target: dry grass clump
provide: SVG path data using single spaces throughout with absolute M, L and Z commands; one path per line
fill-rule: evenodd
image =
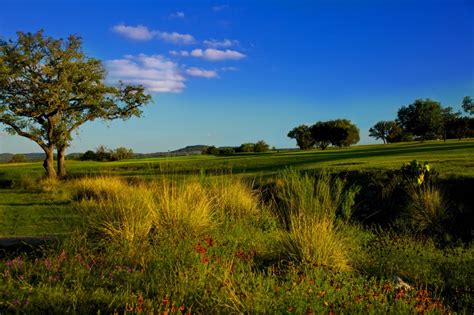
M 254 217 L 259 214 L 259 200 L 257 192 L 251 189 L 251 185 L 248 184 L 239 179 L 233 178 L 222 178 L 210 183 L 209 194 L 214 197 L 214 205 L 220 216 L 226 219 L 242 219 L 248 217 Z
M 448 204 L 445 199 L 441 190 L 432 184 L 429 184 L 418 187 L 412 187 L 408 189 L 409 201 L 406 214 L 410 223 L 416 230 L 416 231 L 421 233 L 425 232 L 442 234 L 445 230 L 445 222 L 449 219 Z
M 319 218 L 301 216 L 293 218 L 292 227 L 290 231 L 281 233 L 278 243 L 278 250 L 282 250 L 283 256 L 289 260 L 311 265 L 312 266 L 320 266 L 325 267 L 339 271 L 345 271 L 350 270 L 349 264 L 348 253 L 349 248 L 347 248 L 345 240 L 338 231 L 336 225 L 328 218 Z
M 105 235 L 111 239 L 132 245 L 141 243 L 146 239 L 152 227 L 151 220 L 151 214 L 155 207 L 153 192 L 146 185 L 131 186 L 119 178 L 98 177 L 96 178 L 87 178 L 81 179 L 75 182 L 75 187 L 76 191 L 75 198 L 78 202 L 78 205 L 88 227 L 89 228 Z
M 152 231 L 182 236 L 189 235 L 202 235 L 215 225 L 214 217 L 215 199 L 202 184 L 196 181 L 184 182 L 179 182 L 163 179 L 158 182 L 130 184 L 120 178 L 108 177 L 78 179 L 73 185 L 75 191 L 73 199 L 77 202 L 78 207 L 85 219 L 87 227 L 108 237 L 113 240 L 123 241 L 130 244 L 137 244 L 145 241 Z
M 182 183 L 180 184 L 166 180 L 162 180 L 161 182 L 153 184 L 151 189 L 154 193 L 154 208 L 150 211 L 153 224 L 158 229 L 171 231 L 180 234 L 187 234 L 198 235 L 204 233 L 214 225 L 213 216 L 214 211 L 212 207 L 213 199 L 207 192 L 205 188 L 200 183 L 196 182 Z
M 338 270 L 349 270 L 349 249 L 346 245 L 343 235 L 338 229 L 343 226 L 342 220 L 338 220 L 337 216 L 342 214 L 345 218 L 350 210 L 341 208 L 354 204 L 347 198 L 354 198 L 355 194 L 352 188 L 345 189 L 345 183 L 338 179 L 333 180 L 329 175 L 324 173 L 314 177 L 291 170 L 287 170 L 281 174 L 277 181 L 276 190 L 276 197 L 279 202 L 279 214 L 286 229 L 281 235 L 277 244 L 277 250 L 282 250 L 282 255 L 293 261 L 332 268 Z

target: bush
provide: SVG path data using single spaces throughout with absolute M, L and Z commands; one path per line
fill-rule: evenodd
M 263 140 L 259 140 L 254 146 L 254 152 L 267 152 L 269 149 L 269 145 Z
M 22 163 L 26 162 L 26 156 L 22 154 L 14 154 L 9 161 L 9 163 Z

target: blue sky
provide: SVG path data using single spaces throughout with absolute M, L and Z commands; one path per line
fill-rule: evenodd
M 112 148 L 120 146 L 130 147 L 137 152 L 151 152 L 171 150 L 192 144 L 237 145 L 262 139 L 277 147 L 295 147 L 295 141 L 286 137 L 288 131 L 299 124 L 337 118 L 351 119 L 361 130 L 361 143 L 375 143 L 368 135 L 368 129 L 378 121 L 395 119 L 398 108 L 420 98 L 431 98 L 459 110 L 463 96 L 474 94 L 474 0 L 421 1 L 203 1 L 51 1 L 3 0 L 0 4 L 0 35 L 3 39 L 16 38 L 15 32 L 44 30 L 49 36 L 60 37 L 76 34 L 82 36 L 85 53 L 102 60 L 108 71 L 108 81 L 122 80 L 146 85 L 155 101 L 146 107 L 143 118 L 105 123 L 93 122 L 82 126 L 69 151 L 78 152 L 93 149 L 102 144 Z M 39 152 L 40 148 L 29 140 L 0 133 L 0 152 Z

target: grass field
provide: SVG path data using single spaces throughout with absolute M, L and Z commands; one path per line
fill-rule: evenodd
M 469 313 L 473 312 L 474 249 L 470 242 L 456 237 L 456 230 L 472 230 L 472 202 L 470 198 L 474 174 L 474 140 L 363 146 L 323 151 L 288 151 L 218 157 L 212 156 L 169 157 L 115 162 L 92 162 L 68 161 L 69 179 L 62 182 L 41 179 L 41 163 L 0 164 L 0 240 L 5 237 L 57 235 L 61 240 L 40 248 L 40 252 L 0 252 L 6 258 L 0 261 L 0 313 L 94 313 L 101 312 L 170 314 L 213 313 L 377 314 L 384 313 Z M 394 173 L 388 173 L 415 159 L 429 162 L 445 183 L 455 185 L 452 194 L 428 183 L 410 188 L 410 182 L 403 178 L 392 188 Z M 379 216 L 388 222 L 394 211 L 402 211 L 397 219 L 387 224 L 368 225 L 353 212 L 363 204 L 374 213 L 385 207 L 388 212 Z M 330 174 L 349 171 L 369 175 L 368 187 L 358 187 L 343 176 L 333 178 Z M 393 276 L 401 277 L 412 289 L 400 285 Z M 319 175 L 298 170 L 318 170 Z
M 288 167 L 300 170 L 327 169 L 337 171 L 387 169 L 397 169 L 403 164 L 414 160 L 429 161 L 432 166 L 438 170 L 443 177 L 455 176 L 474 177 L 474 140 L 450 140 L 445 142 L 439 141 L 433 141 L 380 145 L 368 145 L 339 149 L 330 148 L 324 151 L 319 150 L 270 152 L 262 154 L 238 154 L 231 156 L 202 156 L 164 157 L 148 159 L 139 159 L 114 162 L 94 162 L 68 161 L 67 165 L 70 175 L 94 175 L 101 174 L 110 175 L 151 177 L 164 174 L 199 174 L 203 172 L 211 174 L 240 174 L 256 177 L 263 177 L 275 174 Z M 11 164 L 0 164 L 0 179 L 17 179 L 21 177 L 39 177 L 43 172 L 41 162 L 35 163 Z

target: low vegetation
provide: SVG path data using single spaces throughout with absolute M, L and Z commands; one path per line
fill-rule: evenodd
M 406 187 L 407 198 L 402 210 L 389 227 L 364 225 L 360 211 L 364 187 L 347 175 L 325 172 L 312 173 L 286 169 L 273 179 L 258 182 L 236 176 L 170 175 L 150 180 L 101 175 L 72 179 L 61 185 L 56 181 L 33 181 L 27 186 L 17 186 L 17 190 L 56 200 L 68 200 L 67 208 L 77 215 L 70 225 L 71 234 L 41 248 L 39 252 L 11 252 L 0 263 L 0 311 L 5 312 L 42 312 L 59 313 L 134 312 L 205 313 L 212 309 L 222 313 L 426 313 L 471 312 L 473 303 L 471 282 L 474 259 L 472 246 L 462 241 L 444 222 L 457 213 L 443 206 L 445 198 L 435 184 L 436 173 L 429 164 L 413 162 L 400 168 L 397 174 Z M 408 283 L 407 287 L 401 286 L 395 276 Z M 448 243 L 443 236 L 449 234 L 452 240 Z M 430 203 L 432 208 L 419 206 Z

